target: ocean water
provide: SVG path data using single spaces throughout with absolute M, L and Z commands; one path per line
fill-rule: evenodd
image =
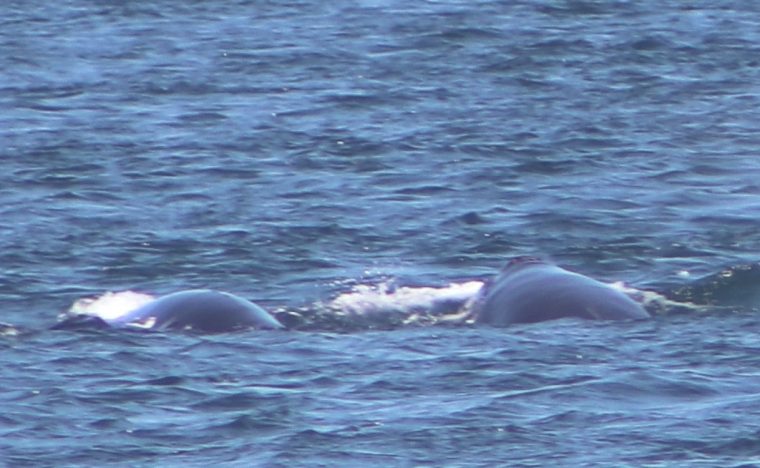
M 114 2 L 102 0 L 6 1 L 0 7 L 0 321 L 6 323 L 0 341 L 0 462 L 8 466 L 633 466 L 753 466 L 760 463 L 759 250 L 760 178 L 760 5 L 752 2 L 610 1 L 362 1 Z M 567 268 L 651 296 L 652 321 L 614 323 L 565 320 L 504 328 L 478 327 L 439 315 L 435 306 L 470 295 L 511 257 L 538 255 Z M 52 330 L 60 315 L 81 299 L 126 291 L 160 294 L 191 288 L 214 288 L 247 297 L 281 317 L 299 317 L 287 331 L 251 331 L 212 335 L 95 329 Z

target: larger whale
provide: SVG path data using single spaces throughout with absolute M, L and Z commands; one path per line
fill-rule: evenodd
M 519 257 L 509 262 L 495 278 L 485 284 L 474 301 L 472 311 L 476 322 L 496 326 L 505 326 L 517 323 L 532 323 L 570 317 L 606 320 L 644 319 L 649 317 L 648 312 L 638 303 L 622 292 L 609 285 L 583 275 L 569 271 L 548 262 L 532 257 Z
M 279 321 L 262 308 L 252 302 L 232 294 L 214 290 L 201 289 L 180 291 L 147 301 L 134 308 L 122 312 L 105 311 L 101 313 L 87 312 L 83 314 L 70 316 L 54 328 L 72 328 L 83 326 L 99 325 L 120 328 L 139 328 L 157 330 L 166 330 L 171 329 L 210 333 L 216 333 L 247 329 L 280 329 L 285 328 Z

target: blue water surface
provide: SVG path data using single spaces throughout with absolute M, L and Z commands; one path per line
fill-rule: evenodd
M 752 2 L 610 1 L 339 1 L 136 2 L 29 0 L 0 5 L 0 319 L 20 332 L 1 337 L 0 460 L 9 466 L 497 466 L 749 466 L 760 462 L 758 438 L 757 306 L 760 188 L 757 150 L 760 146 L 760 5 Z M 312 327 L 307 331 L 245 332 L 215 335 L 48 329 L 75 300 L 109 291 L 136 290 L 162 294 L 195 287 L 233 291 L 271 310 L 307 310 L 357 286 L 386 282 L 436 286 L 487 277 L 515 255 L 538 255 L 603 281 L 617 281 L 700 306 L 690 312 L 658 313 L 652 321 L 612 324 L 568 320 L 502 329 L 466 326 Z

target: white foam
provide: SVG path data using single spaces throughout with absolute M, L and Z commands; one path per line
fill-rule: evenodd
M 123 291 L 119 292 L 108 292 L 100 296 L 92 298 L 85 298 L 77 300 L 69 309 L 69 314 L 78 315 L 89 315 L 99 317 L 108 322 L 113 321 L 149 302 L 153 301 L 155 297 L 148 294 L 131 291 Z
M 342 294 L 335 298 L 329 305 L 341 313 L 358 316 L 383 315 L 397 315 L 408 316 L 419 313 L 440 313 L 455 312 L 476 295 L 483 285 L 481 281 L 471 281 L 463 283 L 452 283 L 446 286 L 438 288 L 432 287 L 393 287 L 388 282 L 375 285 L 357 285 L 351 292 Z
M 624 293 L 642 305 L 647 311 L 657 313 L 678 309 L 685 310 L 704 310 L 704 307 L 696 304 L 684 302 L 674 301 L 659 293 L 652 291 L 637 289 L 629 286 L 622 282 L 616 282 L 614 283 L 609 283 L 610 286 Z

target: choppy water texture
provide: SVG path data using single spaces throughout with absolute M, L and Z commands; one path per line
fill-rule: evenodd
M 0 319 L 23 330 L 19 336 L 1 336 L 0 461 L 10 466 L 209 466 L 380 465 L 522 466 L 733 466 L 760 463 L 757 317 L 760 180 L 756 153 L 760 147 L 760 5 L 753 2 L 607 1 L 426 1 L 117 2 L 74 0 L 64 2 L 12 1 L 0 5 Z M 210 336 L 98 330 L 49 330 L 59 313 L 83 297 L 124 290 L 164 293 L 191 288 L 215 288 L 243 295 L 273 311 L 303 311 L 372 287 L 446 287 L 484 279 L 514 255 L 542 255 L 572 270 L 699 305 L 699 309 L 665 310 L 645 323 L 599 323 L 568 320 L 502 329 L 446 325 L 351 323 L 351 316 L 302 331 L 236 333 Z

